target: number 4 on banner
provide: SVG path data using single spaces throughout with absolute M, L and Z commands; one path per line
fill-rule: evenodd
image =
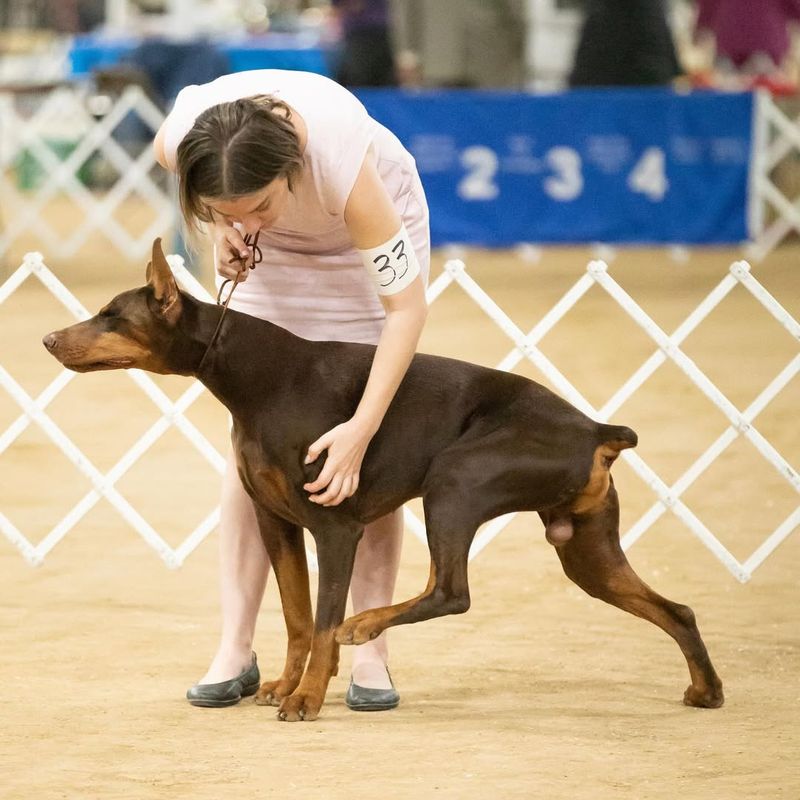
M 661 202 L 669 187 L 665 172 L 665 158 L 664 151 L 658 147 L 650 147 L 645 151 L 629 175 L 627 183 L 632 191 L 643 194 L 654 202 Z

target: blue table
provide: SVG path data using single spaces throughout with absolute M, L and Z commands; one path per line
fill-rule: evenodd
M 231 72 L 267 68 L 302 70 L 330 76 L 333 48 L 320 43 L 316 36 L 307 34 L 272 33 L 261 36 L 238 39 L 215 39 L 213 43 L 229 60 Z M 132 37 L 111 39 L 90 34 L 76 37 L 70 50 L 71 76 L 76 77 L 86 77 L 95 68 L 110 67 L 117 64 L 140 44 L 140 40 Z

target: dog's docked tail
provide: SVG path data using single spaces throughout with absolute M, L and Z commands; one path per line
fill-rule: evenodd
M 599 424 L 598 428 L 599 450 L 604 460 L 604 465 L 609 468 L 622 450 L 635 447 L 638 443 L 638 436 L 633 430 L 626 426 Z
M 601 443 L 613 446 L 619 450 L 635 447 L 638 443 L 638 436 L 632 429 L 626 426 L 603 424 L 599 424 L 598 427 L 599 438 Z
M 590 472 L 586 483 L 573 499 L 568 507 L 543 513 L 542 518 L 545 523 L 547 540 L 554 546 L 562 546 L 573 537 L 573 515 L 591 513 L 601 508 L 611 485 L 610 468 L 622 450 L 636 446 L 639 439 L 633 430 L 625 426 L 610 425 L 597 423 L 597 445 L 595 449 Z

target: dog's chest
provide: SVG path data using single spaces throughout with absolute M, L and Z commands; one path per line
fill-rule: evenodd
M 260 466 L 251 473 L 251 484 L 260 503 L 274 513 L 284 518 L 301 524 L 297 514 L 297 499 L 296 494 L 285 473 L 280 469 L 274 466 Z

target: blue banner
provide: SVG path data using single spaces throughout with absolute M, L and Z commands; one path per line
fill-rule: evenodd
M 402 92 L 390 90 L 359 90 L 358 95 L 372 116 L 392 130 L 415 156 L 430 206 L 433 244 L 460 243 L 500 247 L 522 242 L 551 243 L 658 243 L 709 244 L 740 243 L 748 238 L 747 211 L 753 101 L 752 94 L 702 92 L 679 94 L 667 89 L 626 89 L 622 90 L 578 90 L 554 95 L 465 91 Z

